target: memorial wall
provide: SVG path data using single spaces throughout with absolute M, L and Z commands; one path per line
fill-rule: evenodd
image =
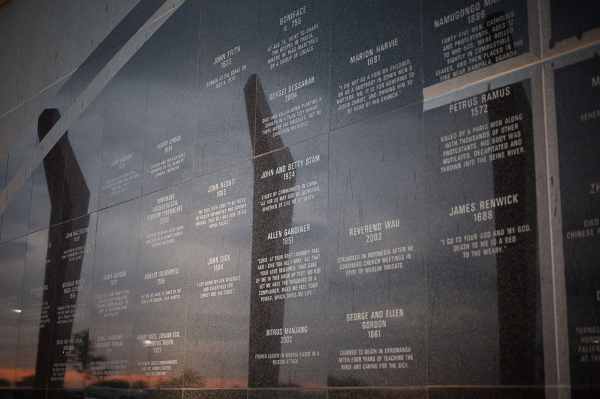
M 8 191 L 0 222 L 0 399 L 94 399 L 310 398 L 463 399 L 597 398 L 600 393 L 600 157 L 600 3 L 591 0 L 275 0 L 180 1 L 181 7 L 149 24 L 162 24 L 154 33 L 144 24 L 166 0 L 141 1 L 69 78 L 0 119 L 0 134 L 16 137 L 0 154 L 0 187 Z M 149 29 L 139 46 L 99 93 L 80 103 L 80 94 L 111 60 L 127 57 L 119 49 L 140 29 Z M 45 156 L 36 163 L 34 154 L 53 140 Z

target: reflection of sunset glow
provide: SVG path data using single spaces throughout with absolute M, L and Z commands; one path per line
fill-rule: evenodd
M 10 368 L 0 368 L 0 379 L 1 379 L 12 382 L 13 384 L 15 381 L 15 379 L 20 379 L 17 377 L 15 377 L 17 370 Z
M 160 376 L 148 376 L 141 374 L 126 374 L 103 378 L 103 379 L 96 378 L 86 373 L 82 373 L 74 370 L 69 370 L 65 373 L 64 382 L 64 387 L 75 389 L 110 381 L 120 381 L 125 382 L 133 386 L 153 387 L 174 385 L 172 386 L 181 386 L 181 384 L 173 384 L 172 382 L 181 380 L 181 376 L 172 376 L 168 377 Z M 202 379 L 201 383 L 186 382 L 186 387 L 193 388 L 244 388 L 248 386 L 247 378 L 243 377 L 237 378 L 229 378 L 207 377 Z M 34 376 L 35 370 L 29 369 L 0 368 L 0 378 L 10 382 L 14 385 L 18 385 L 20 381 L 30 379 Z

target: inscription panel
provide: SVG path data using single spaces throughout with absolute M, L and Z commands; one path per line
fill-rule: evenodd
M 541 358 L 538 318 L 540 312 L 537 247 L 536 191 L 534 170 L 532 97 L 531 79 L 513 83 L 492 83 L 488 88 L 450 97 L 440 106 L 427 110 L 425 114 L 425 133 L 427 140 L 429 234 L 431 238 L 429 255 L 431 312 L 430 347 L 429 363 L 431 383 L 498 384 L 533 384 L 539 377 L 537 365 Z
M 186 368 L 191 376 L 186 382 L 187 387 L 204 387 L 223 388 L 246 387 L 248 383 L 248 353 L 250 298 L 250 267 L 251 261 L 253 180 L 251 164 L 224 171 L 196 179 L 191 182 L 191 212 L 188 218 L 190 225 L 190 235 L 187 251 L 190 270 L 187 300 L 188 319 L 187 324 Z
M 146 120 L 147 114 L 147 88 L 145 82 L 135 79 L 137 72 L 134 66 L 126 66 L 111 82 L 97 101 L 102 101 L 106 104 L 104 108 L 104 123 L 101 150 L 101 177 L 99 189 L 99 206 L 103 208 L 138 197 L 141 193 L 143 169 L 144 138 L 147 130 Z
M 241 0 L 214 3 L 209 7 L 203 7 L 200 23 L 200 33 L 197 42 L 200 49 L 199 72 L 200 97 L 198 106 L 199 124 L 196 145 L 196 170 L 202 174 L 218 171 L 241 160 L 250 158 L 253 151 L 253 118 L 254 96 L 246 93 L 254 93 L 254 83 L 250 78 L 252 74 L 256 73 L 258 20 L 256 3 Z
M 134 374 L 145 380 L 152 387 L 183 387 L 183 372 L 185 348 L 185 285 L 188 274 L 188 267 L 185 255 L 185 247 L 188 235 L 189 191 L 186 185 L 180 185 L 145 197 L 141 201 L 141 210 L 140 249 L 135 276 L 135 293 L 134 304 L 135 318 L 133 344 L 133 364 Z
M 328 181 L 327 163 L 328 155 L 328 137 L 324 136 L 255 159 L 255 178 L 251 294 L 250 358 L 249 385 L 255 387 L 269 387 L 293 385 L 304 386 L 325 385 L 324 361 L 326 357 L 325 348 L 325 314 L 323 308 L 327 290 L 325 268 L 327 264 L 326 216 Z
M 45 352 L 41 349 L 44 344 L 52 323 L 50 308 L 52 302 L 48 284 L 45 279 L 46 275 L 46 263 L 48 251 L 48 229 L 39 231 L 27 236 L 25 263 L 20 299 L 19 332 L 17 350 L 18 355 L 16 365 L 18 372 L 16 379 L 16 386 L 28 388 L 45 388 L 48 382 L 48 366 L 39 359 L 43 359 Z
M 257 136 L 255 140 L 255 153 L 259 155 L 275 148 L 296 143 L 310 137 L 326 131 L 329 126 L 328 112 L 329 98 L 329 65 L 331 28 L 330 19 L 330 0 L 289 0 L 274 2 L 263 0 L 260 3 L 259 36 L 261 48 L 258 76 L 265 94 L 264 99 L 271 111 L 268 115 L 256 116 Z
M 527 1 L 521 0 L 453 0 L 451 1 L 425 1 L 424 16 L 425 86 L 436 84 L 529 52 L 528 14 Z
M 47 272 L 45 277 L 49 292 L 52 293 L 50 305 L 50 318 L 51 322 L 46 339 L 50 344 L 46 347 L 52 358 L 47 362 L 50 366 L 48 388 L 82 388 L 89 384 L 89 379 L 90 333 L 89 302 L 94 256 L 96 219 L 93 214 L 50 228 L 47 258 Z
M 399 111 L 385 114 L 367 123 L 357 123 L 332 134 L 331 179 L 331 195 L 330 208 L 336 253 L 330 264 L 330 294 L 328 316 L 330 327 L 328 384 L 335 386 L 360 386 L 417 385 L 425 383 L 427 361 L 425 347 L 425 318 L 427 310 L 427 272 L 423 261 L 425 217 L 422 205 L 422 164 L 423 158 L 422 109 L 420 104 L 406 107 Z
M 93 322 L 91 337 L 93 352 L 90 368 L 95 381 L 100 385 L 110 383 L 127 386 L 130 382 L 134 384 L 139 381 L 134 378 L 128 381 L 127 376 L 131 374 L 131 362 L 133 323 L 134 319 L 136 262 L 138 253 L 139 209 L 140 204 L 137 199 L 101 212 L 98 217 L 96 248 L 91 306 L 91 311 Z
M 335 0 L 334 20 L 331 97 L 332 128 L 337 128 L 378 113 L 409 103 L 418 101 L 422 95 L 421 36 L 421 1 L 380 0 L 367 2 L 356 0 Z
M 600 209 L 598 175 L 600 165 L 596 153 L 599 143 L 597 132 L 600 125 L 600 61 L 594 56 L 587 59 L 563 67 L 555 71 L 555 88 L 559 150 L 560 181 L 564 255 L 566 274 L 571 376 L 571 383 L 575 385 L 590 385 L 597 384 L 595 377 L 600 369 L 600 347 L 596 344 L 600 332 L 600 275 L 596 266 L 600 257 L 598 249 L 598 238 L 600 234 Z
M 146 125 L 144 159 L 143 192 L 147 193 L 166 188 L 191 176 L 194 162 L 194 144 L 197 135 L 199 114 L 198 61 L 200 57 L 200 47 L 198 41 L 198 30 L 202 5 L 193 1 L 184 4 L 153 36 L 132 60 L 139 75 L 148 85 L 148 112 Z

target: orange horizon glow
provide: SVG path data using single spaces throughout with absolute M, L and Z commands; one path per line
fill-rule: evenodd
M 111 376 L 104 378 L 97 378 L 85 373 L 82 373 L 75 370 L 67 370 L 64 379 L 64 388 L 82 388 L 105 381 L 123 381 L 132 385 L 136 383 L 143 383 L 149 388 L 161 386 L 170 379 L 181 377 L 180 375 L 167 377 L 161 376 L 148 376 L 141 374 L 126 374 Z M 248 381 L 247 377 L 233 378 L 211 377 L 202 377 L 203 384 L 190 384 L 185 386 L 192 388 L 248 388 Z M 26 379 L 35 375 L 35 369 L 13 368 L 0 368 L 0 378 L 10 382 L 13 386 Z

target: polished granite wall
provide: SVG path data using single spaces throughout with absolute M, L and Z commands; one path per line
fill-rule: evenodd
M 594 398 L 599 396 L 600 354 L 600 283 L 598 239 L 600 232 L 600 6 L 597 1 L 533 0 L 229 0 L 225 1 L 161 0 L 84 2 L 15 0 L 0 9 L 0 184 L 9 192 L 0 221 L 0 398 L 153 398 L 178 399 L 229 398 L 349 398 L 430 399 Z M 106 87 L 80 101 L 80 94 L 107 65 L 117 73 L 101 81 Z M 118 52 L 137 31 L 134 56 Z M 57 140 L 52 127 L 67 120 L 66 133 Z M 42 161 L 34 161 L 38 148 L 49 149 Z

